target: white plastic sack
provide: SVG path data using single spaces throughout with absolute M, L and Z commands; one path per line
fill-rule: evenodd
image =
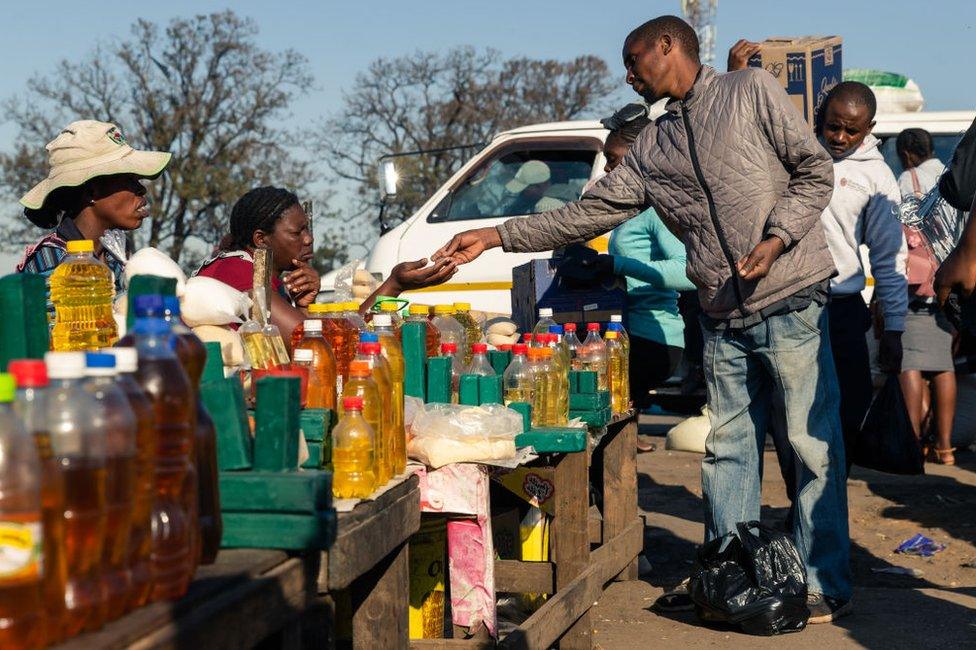
M 241 292 L 218 280 L 204 276 L 195 276 L 186 281 L 185 289 L 181 301 L 181 311 L 183 319 L 188 326 L 213 325 L 217 326 L 243 322 L 252 305 L 251 299 L 246 293 Z
M 473 462 L 510 459 L 516 457 L 515 436 L 522 432 L 523 426 L 521 414 L 498 404 L 490 404 L 477 407 L 448 404 L 427 404 L 415 414 L 412 426 L 413 437 L 408 445 L 408 455 L 433 468 L 456 462 Z
M 139 275 L 153 275 L 168 278 L 175 278 L 177 283 L 176 288 L 176 295 L 182 298 L 187 280 L 186 275 L 176 262 L 163 252 L 153 247 L 146 247 L 134 253 L 125 265 L 124 278 L 127 287 L 132 277 Z

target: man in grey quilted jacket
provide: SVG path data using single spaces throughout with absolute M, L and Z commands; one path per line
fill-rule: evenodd
M 760 519 L 761 461 L 766 433 L 776 416 L 797 456 L 795 540 L 808 570 L 812 622 L 827 622 L 850 611 L 851 586 L 844 448 L 839 421 L 837 381 L 823 311 L 829 279 L 835 272 L 819 217 L 832 196 L 832 161 L 774 78 L 758 68 L 723 74 L 699 63 L 697 36 L 684 20 L 664 15 L 637 27 L 627 38 L 622 52 L 629 85 L 650 103 L 668 97 L 667 113 L 645 128 L 622 163 L 573 204 L 533 216 L 510 219 L 500 226 L 461 232 L 434 255 L 465 263 L 497 245 L 514 252 L 543 251 L 593 238 L 651 206 L 687 247 L 687 276 L 697 285 L 703 312 L 704 358 L 711 427 L 701 471 L 707 541 L 735 529 L 735 523 Z

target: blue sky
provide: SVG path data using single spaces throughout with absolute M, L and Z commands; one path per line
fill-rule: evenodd
M 459 45 L 493 47 L 505 54 L 566 59 L 585 53 L 603 56 L 620 80 L 622 99 L 631 98 L 625 88 L 619 52 L 624 35 L 637 24 L 658 14 L 680 12 L 679 0 L 611 3 L 575 0 L 419 0 L 394 2 L 389 0 L 294 2 L 286 0 L 212 3 L 204 0 L 153 2 L 109 1 L 88 3 L 37 0 L 4 3 L 4 37 L 0 42 L 0 99 L 22 91 L 28 78 L 50 72 L 61 58 L 78 58 L 98 43 L 128 36 L 129 25 L 138 17 L 156 21 L 229 7 L 259 22 L 261 44 L 274 50 L 291 47 L 307 55 L 317 83 L 309 96 L 294 107 L 294 125 L 307 123 L 339 107 L 342 91 L 375 57 L 407 54 L 417 50 L 440 50 Z M 918 81 L 931 110 L 968 109 L 976 108 L 976 72 L 973 68 L 973 45 L 976 41 L 976 3 L 972 0 L 889 0 L 885 2 L 862 0 L 720 0 L 717 15 L 717 64 L 723 68 L 728 47 L 740 36 L 759 40 L 772 35 L 839 34 L 844 38 L 844 67 L 871 67 L 904 73 Z M 0 148 L 8 149 L 15 132 L 8 123 L 0 123 Z

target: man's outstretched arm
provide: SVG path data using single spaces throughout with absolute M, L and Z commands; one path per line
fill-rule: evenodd
M 646 199 L 642 175 L 637 170 L 637 159 L 633 150 L 619 167 L 604 177 L 579 200 L 554 210 L 527 217 L 512 218 L 498 226 L 468 230 L 457 235 L 431 256 L 434 260 L 450 256 L 459 264 L 471 262 L 486 250 L 502 246 L 506 252 L 533 252 L 550 250 L 573 243 L 584 242 L 608 231 L 635 215 L 645 207 Z

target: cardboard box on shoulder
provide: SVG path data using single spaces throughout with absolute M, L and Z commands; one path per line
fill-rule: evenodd
M 779 82 L 809 124 L 813 127 L 816 114 L 831 89 L 842 81 L 842 38 L 838 36 L 805 36 L 801 37 L 771 37 L 762 42 L 760 52 L 752 56 L 747 64 L 751 67 L 760 67 L 771 73 Z

